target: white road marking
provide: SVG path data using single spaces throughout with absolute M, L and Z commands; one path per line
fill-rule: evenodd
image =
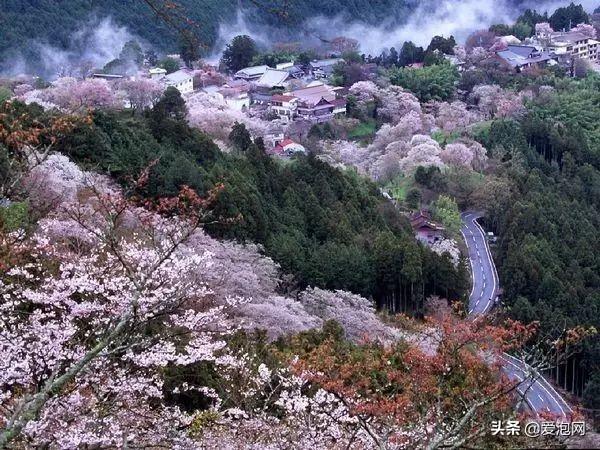
M 552 394 L 547 390 L 543 383 L 547 383 L 545 379 L 542 377 L 536 380 L 535 384 L 536 384 L 547 393 L 550 398 L 554 401 L 561 411 L 564 417 L 568 417 L 564 409 L 556 397 L 557 397 L 564 401 L 554 389 L 551 385 L 547 385 L 555 392 L 556 396 Z M 502 359 L 503 359 L 510 364 L 515 367 L 523 373 L 524 369 L 508 359 L 502 355 Z M 520 361 L 511 355 L 505 354 L 507 357 L 514 359 L 520 363 Z M 572 410 L 566 402 L 565 404 L 571 413 Z
M 477 217 L 470 221 L 474 227 L 478 229 L 483 240 L 484 249 L 491 269 L 492 277 L 492 294 L 482 312 L 486 313 L 495 295 L 498 284 L 498 277 L 496 268 L 491 258 L 491 254 L 489 248 L 483 229 L 477 222 Z M 571 408 L 550 384 L 542 377 L 530 384 L 542 389 L 558 407 L 565 418 L 567 415 L 561 401 L 571 413 Z M 464 228 L 468 231 L 472 238 L 472 241 L 479 257 L 479 263 L 482 267 L 478 267 L 479 273 L 483 271 L 483 265 L 478 247 L 476 236 L 472 230 L 465 224 Z M 470 298 L 472 300 L 476 282 L 473 258 L 469 258 L 473 282 Z M 507 358 L 503 356 L 502 359 L 517 369 L 517 371 L 524 373 L 524 369 L 513 363 Z M 540 408 L 536 409 L 524 394 L 519 390 L 533 411 L 539 416 L 539 412 Z M 525 380 L 517 373 L 510 374 L 508 375 L 517 378 L 521 383 Z M 487 278 L 485 272 L 483 274 L 483 286 L 485 290 Z M 477 307 L 484 293 L 483 290 L 474 306 Z M 510 355 L 506 354 L 506 356 L 515 360 L 521 364 L 526 364 Z M 466 220 L 476 215 L 471 213 L 464 216 Z M 536 394 L 541 401 L 546 402 L 538 391 Z M 466 235 L 461 227 L 461 232 L 468 246 Z M 473 308 L 468 311 L 470 315 L 476 310 Z M 542 409 L 545 410 L 550 410 L 549 406 Z

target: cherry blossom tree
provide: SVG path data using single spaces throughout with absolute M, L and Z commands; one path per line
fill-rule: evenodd
M 490 47 L 489 51 L 493 53 L 495 52 L 502 51 L 507 49 L 508 45 L 505 40 L 498 38 L 497 38 L 492 46 Z
M 441 103 L 439 106 L 436 117 L 436 125 L 443 130 L 447 132 L 451 132 L 465 128 L 475 122 L 479 119 L 476 114 L 467 109 L 467 105 L 463 102 L 459 101 L 454 101 L 450 103 L 446 102 Z
M 486 48 L 478 46 L 473 48 L 466 56 L 466 61 L 468 64 L 476 66 L 480 64 L 491 56 L 490 52 Z
M 329 41 L 329 44 L 333 50 L 341 54 L 347 52 L 353 52 L 358 51 L 359 47 L 359 42 L 355 39 L 342 36 L 338 36 Z
M 3 146 L 10 156 L 6 161 L 5 173 L 0 183 L 0 197 L 9 198 L 14 195 L 20 190 L 22 181 L 28 174 L 31 169 L 43 163 L 49 156 L 58 139 L 70 131 L 81 119 L 70 117 L 49 117 L 44 120 L 40 120 L 21 110 L 19 106 L 7 100 L 0 107 L 0 150 Z
M 119 84 L 118 88 L 124 92 L 126 99 L 133 110 L 139 112 L 143 111 L 145 108 L 152 107 L 160 98 L 163 92 L 163 87 L 153 80 L 142 78 L 134 80 L 126 80 Z
M 400 169 L 406 174 L 413 173 L 417 167 L 422 166 L 426 167 L 430 166 L 434 166 L 442 168 L 445 166 L 440 156 L 442 150 L 436 141 L 427 136 L 421 135 L 415 135 L 411 140 L 411 148 L 405 158 L 400 160 Z
M 400 331 L 384 324 L 377 316 L 373 303 L 365 298 L 355 294 L 339 290 L 329 291 L 317 288 L 310 288 L 300 294 L 299 301 L 308 312 L 319 317 L 324 321 L 334 320 L 340 324 L 345 333 L 346 338 L 354 342 L 360 342 L 368 336 L 370 339 L 379 341 L 383 343 L 390 343 L 398 341 L 403 335 Z
M 357 100 L 357 107 L 365 113 L 369 104 L 374 103 L 378 103 L 378 114 L 381 119 L 393 125 L 397 124 L 401 118 L 411 112 L 422 113 L 422 109 L 418 99 L 412 94 L 403 90 L 401 87 L 393 85 L 383 88 L 378 86 L 371 81 L 359 81 L 351 86 L 349 91 Z
M 440 153 L 440 157 L 443 162 L 449 165 L 458 166 L 468 167 L 470 168 L 472 164 L 473 155 L 470 149 L 465 145 L 461 143 L 452 143 L 447 145 Z
M 546 47 L 550 44 L 551 38 L 554 31 L 548 22 L 542 22 L 535 25 L 535 33 L 536 37 L 543 46 Z
M 190 418 L 177 408 L 164 404 L 160 370 L 167 365 L 188 365 L 196 362 L 214 359 L 214 353 L 225 345 L 217 337 L 229 329 L 224 313 L 238 300 L 226 299 L 219 305 L 214 305 L 204 276 L 211 264 L 211 255 L 194 252 L 187 243 L 203 220 L 204 203 L 192 191 L 184 189 L 179 197 L 160 201 L 159 207 L 167 211 L 179 211 L 179 216 L 164 217 L 131 205 L 119 195 L 105 194 L 90 186 L 86 203 L 65 204 L 41 222 L 33 237 L 24 236 L 13 249 L 14 258 L 1 283 L 1 355 L 0 395 L 3 429 L 0 433 L 0 448 L 18 438 L 37 446 L 53 444 L 61 447 L 94 446 L 127 446 L 128 442 L 175 445 L 188 441 L 186 434 L 178 432 L 189 423 Z
M 441 239 L 434 242 L 430 249 L 440 256 L 447 253 L 450 257 L 455 267 L 458 267 L 460 260 L 460 251 L 456 241 L 452 239 Z
M 62 110 L 68 113 L 85 113 L 88 109 L 107 108 L 112 108 L 118 105 L 117 98 L 108 84 L 105 80 L 96 79 L 76 80 L 75 78 L 65 77 L 55 81 L 52 86 L 44 91 L 42 95 L 43 99 L 56 105 Z
M 495 117 L 508 117 L 517 118 L 526 112 L 523 103 L 525 93 L 517 93 L 503 89 L 499 86 L 495 85 L 479 85 L 474 87 L 470 97 L 477 105 L 481 113 L 486 117 L 492 118 Z
M 487 50 L 493 45 L 496 40 L 496 36 L 495 33 L 488 30 L 479 30 L 474 32 L 468 36 L 465 43 L 465 47 L 468 52 L 472 52 L 476 48 L 482 48 Z
M 264 136 L 268 129 L 274 125 L 271 122 L 247 115 L 241 111 L 235 110 L 224 104 L 221 104 L 216 100 L 207 94 L 201 92 L 192 95 L 185 99 L 188 109 L 188 120 L 191 126 L 199 128 L 210 135 L 220 140 L 227 141 L 232 128 L 236 122 L 244 124 L 252 136 L 256 137 L 260 136 Z M 281 128 L 285 128 L 282 123 Z
M 30 84 L 24 83 L 16 86 L 13 90 L 15 96 L 20 97 L 33 90 L 35 89 Z
M 319 434 L 316 427 L 323 425 L 333 432 L 329 438 L 341 448 L 460 448 L 468 443 L 474 443 L 487 433 L 486 425 L 492 418 L 509 411 L 513 395 L 520 383 L 493 375 L 498 366 L 489 367 L 482 353 L 472 352 L 473 346 L 478 347 L 489 356 L 498 354 L 512 335 L 515 339 L 508 347 L 516 347 L 530 329 L 507 330 L 487 325 L 485 321 L 461 322 L 449 316 L 437 321 L 431 320 L 428 335 L 433 346 L 427 353 L 414 346 L 383 346 L 365 344 L 358 353 L 329 341 L 300 357 L 294 366 L 298 378 L 320 388 L 312 399 L 303 394 L 307 389 L 296 379 L 297 389 L 285 389 L 278 402 L 290 416 L 286 419 L 309 435 Z M 461 371 L 460 382 L 453 381 L 457 370 Z M 327 444 L 322 441 L 319 449 Z
M 596 39 L 597 34 L 596 29 L 594 25 L 583 23 L 581 23 L 571 29 L 572 32 L 577 32 L 582 34 L 588 38 L 591 39 Z
M 378 112 L 384 120 L 388 121 L 393 124 L 397 124 L 402 117 L 411 112 L 420 113 L 422 112 L 421 106 L 418 99 L 412 94 L 403 90 L 400 86 L 390 85 L 389 87 L 382 91 L 380 101 L 381 105 Z
M 454 54 L 458 59 L 458 60 L 463 62 L 466 61 L 467 56 L 467 52 L 464 46 L 458 45 L 453 48 Z

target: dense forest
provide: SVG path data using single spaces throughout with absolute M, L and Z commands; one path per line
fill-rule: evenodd
M 597 236 L 600 222 L 600 80 L 597 76 L 581 81 L 558 82 L 556 95 L 549 100 L 531 102 L 528 114 L 521 121 L 496 121 L 491 126 L 485 145 L 504 156 L 504 175 L 509 183 L 491 206 L 488 223 L 501 237 L 497 254 L 505 302 L 514 318 L 527 322 L 538 320 L 548 335 L 555 335 L 564 329 L 580 325 L 600 327 L 600 241 Z M 575 355 L 551 373 L 557 384 L 584 397 L 585 406 L 599 408 L 597 391 L 600 383 L 600 342 L 597 337 L 574 349 Z

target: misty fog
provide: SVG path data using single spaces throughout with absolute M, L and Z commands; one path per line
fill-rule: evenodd
M 569 1 L 552 0 L 539 2 L 528 0 L 515 7 L 513 0 L 425 0 L 420 2 L 403 24 L 383 23 L 378 27 L 371 24 L 346 20 L 343 15 L 332 18 L 323 16 L 307 18 L 299 29 L 294 29 L 293 35 L 284 24 L 278 29 L 250 22 L 240 9 L 230 21 L 220 23 L 218 36 L 207 60 L 211 62 L 217 62 L 226 44 L 236 35 L 247 34 L 254 38 L 261 47 L 268 47 L 272 43 L 286 41 L 299 41 L 306 47 L 319 44 L 319 39 L 326 39 L 342 35 L 359 40 L 361 52 L 375 55 L 393 46 L 399 48 L 404 41 L 411 40 L 417 45 L 426 46 L 434 35 L 454 36 L 460 44 L 473 31 L 485 28 L 494 23 L 512 23 L 526 7 L 551 13 L 558 7 L 568 5 Z M 99 69 L 118 56 L 121 49 L 128 40 L 135 39 L 143 45 L 142 41 L 109 17 L 100 18 L 92 17 L 73 34 L 69 48 L 63 49 L 38 41 L 24 43 L 23 47 L 29 53 L 19 53 L 12 59 L 9 67 L 4 67 L 3 75 L 14 75 L 25 73 L 36 74 L 48 79 L 68 74 L 84 63 Z M 589 12 L 598 6 L 598 0 L 580 0 Z

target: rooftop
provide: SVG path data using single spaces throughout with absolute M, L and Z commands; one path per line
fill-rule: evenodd
M 235 75 L 238 76 L 258 76 L 264 74 L 265 72 L 269 67 L 266 65 L 262 65 L 260 66 L 254 66 L 245 68 L 238 71 Z
M 589 37 L 581 33 L 577 32 L 556 32 L 551 35 L 551 40 L 552 44 L 560 44 L 567 45 L 586 40 L 590 39 Z
M 260 78 L 257 81 L 257 85 L 262 86 L 269 87 L 282 86 L 283 84 L 289 76 L 288 71 L 284 70 L 279 70 L 267 68 Z
M 410 222 L 413 229 L 418 229 L 424 227 L 439 231 L 443 231 L 444 227 L 437 223 L 432 220 L 430 214 L 424 210 L 420 210 L 419 212 L 415 213 L 410 216 Z
M 548 52 L 539 52 L 534 46 L 527 46 L 509 45 L 506 50 L 496 52 L 496 55 L 501 58 L 504 62 L 512 67 L 518 67 L 522 66 L 550 60 L 554 58 L 554 56 Z
M 187 72 L 182 70 L 178 70 L 178 71 L 172 73 L 165 76 L 164 80 L 168 83 L 180 83 L 192 79 L 192 76 L 188 73 Z
M 317 60 L 311 62 L 310 65 L 314 68 L 322 68 L 328 66 L 332 66 L 340 62 L 341 62 L 345 61 L 341 58 L 333 58 L 329 59 Z
M 272 101 L 287 102 L 293 101 L 297 98 L 291 95 L 274 95 L 271 97 Z

